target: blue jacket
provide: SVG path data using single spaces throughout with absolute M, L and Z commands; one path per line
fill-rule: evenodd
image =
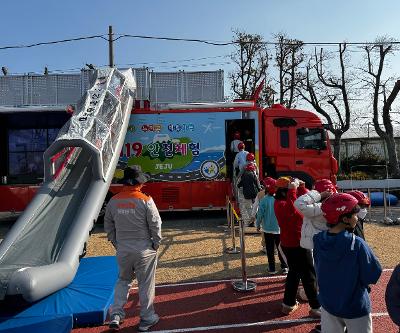
M 265 195 L 260 201 L 258 210 L 257 215 L 256 226 L 258 227 L 261 225 L 262 230 L 267 233 L 274 233 L 279 234 L 280 230 L 276 216 L 274 210 L 274 206 L 275 198 L 269 195 Z
M 319 289 L 319 293 L 318 297 L 322 307 L 331 314 L 338 317 L 350 319 L 365 316 L 371 312 L 371 305 L 369 295 L 367 291 L 368 285 L 376 283 L 381 275 L 382 268 L 378 260 L 368 246 L 365 241 L 351 233 L 344 231 L 337 234 L 332 234 L 328 231 L 324 231 L 314 235 L 314 255 L 315 267 Z

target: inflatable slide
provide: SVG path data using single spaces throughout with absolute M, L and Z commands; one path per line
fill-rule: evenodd
M 136 88 L 134 77 L 131 70 L 121 72 L 113 68 L 96 70 L 91 79 L 92 86 L 80 100 L 71 118 L 60 131 L 56 139 L 44 154 L 44 182 L 29 205 L 0 244 L 0 301 L 8 296 L 19 295 L 29 302 L 34 302 L 68 285 L 73 279 L 78 269 L 80 256 L 105 198 L 115 170 L 126 132 L 133 102 L 133 94 Z

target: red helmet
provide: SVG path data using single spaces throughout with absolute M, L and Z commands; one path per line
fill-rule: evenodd
M 250 153 L 249 152 L 246 156 L 246 161 L 254 161 L 255 159 L 255 158 L 254 154 Z
M 244 150 L 245 146 L 243 142 L 240 142 L 237 147 L 238 147 L 239 150 Z
M 346 192 L 356 198 L 358 200 L 358 204 L 360 205 L 364 205 L 368 206 L 371 204 L 370 199 L 362 192 L 357 190 L 353 190 L 355 191 Z
M 284 176 L 285 177 L 281 177 L 277 179 L 276 183 L 276 187 L 279 188 L 288 188 L 289 184 L 291 181 L 290 177 Z
M 321 210 L 322 210 L 326 219 L 329 224 L 339 224 L 339 217 L 345 214 L 350 213 L 354 210 L 358 203 L 357 199 L 351 195 L 346 193 L 334 193 L 323 202 L 321 206 Z
M 245 170 L 250 171 L 256 171 L 256 167 L 254 163 L 249 163 L 245 166 Z
M 266 189 L 269 194 L 274 194 L 276 191 L 276 180 L 270 177 L 266 177 L 265 179 L 264 177 L 263 183 Z
M 234 139 L 240 139 L 240 133 L 241 132 L 238 131 L 234 132 Z
M 321 180 L 317 180 L 314 185 L 314 189 L 319 192 L 329 191 L 333 193 L 337 193 L 337 189 L 335 185 L 328 179 L 319 179 Z

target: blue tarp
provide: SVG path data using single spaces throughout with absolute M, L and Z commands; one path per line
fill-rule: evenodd
M 73 326 L 100 325 L 105 321 L 108 308 L 112 302 L 114 286 L 117 278 L 118 271 L 115 257 L 91 257 L 82 259 L 76 275 L 72 283 L 67 287 L 21 310 L 16 310 L 2 311 L 0 315 L 0 332 L 5 332 L 20 333 L 25 332 L 34 333 L 38 332 L 55 333 L 68 333 Z

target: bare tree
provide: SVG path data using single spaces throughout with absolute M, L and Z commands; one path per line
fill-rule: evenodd
M 367 75 L 366 82 L 372 89 L 373 124 L 376 132 L 384 141 L 387 147 L 389 162 L 389 168 L 391 176 L 396 178 L 400 178 L 400 171 L 397 154 L 390 111 L 392 111 L 392 105 L 396 98 L 400 90 L 400 79 L 393 83 L 393 78 L 383 78 L 383 70 L 387 60 L 387 56 L 394 52 L 394 45 L 390 39 L 384 37 L 377 40 L 374 44 L 365 46 L 364 49 L 366 53 L 367 67 L 364 71 Z M 388 85 L 393 85 L 392 90 L 388 93 Z M 383 129 L 380 124 L 380 118 L 382 117 Z
M 267 48 L 262 36 L 256 34 L 254 35 L 236 30 L 233 30 L 234 35 L 235 49 L 231 55 L 232 61 L 237 65 L 237 69 L 230 73 L 229 76 L 231 88 L 236 98 L 243 99 L 248 99 L 252 97 L 257 87 L 257 84 L 266 77 L 266 73 L 269 66 L 270 57 L 269 57 Z M 265 103 L 269 103 L 272 92 L 267 82 L 260 96 L 261 101 Z
M 300 67 L 304 60 L 303 47 L 303 42 L 295 39 L 289 39 L 286 34 L 280 33 L 273 36 L 276 41 L 275 52 L 275 65 L 278 69 L 279 103 L 289 108 L 294 107 L 298 97 L 298 88 L 303 77 Z
M 345 132 L 349 130 L 351 110 L 349 94 L 349 86 L 352 79 L 351 74 L 347 72 L 346 50 L 347 46 L 344 42 L 343 44 L 339 44 L 339 59 L 340 73 L 334 74 L 329 72 L 327 62 L 332 59 L 332 55 L 325 53 L 322 48 L 319 53 L 315 50 L 313 63 L 310 61 L 306 68 L 306 76 L 303 86 L 303 91 L 300 92 L 303 98 L 312 105 L 317 112 L 326 118 L 327 122 L 327 129 L 334 134 L 333 146 L 334 148 L 334 156 L 339 162 L 340 156 L 341 138 Z M 316 72 L 314 76 L 312 72 Z

